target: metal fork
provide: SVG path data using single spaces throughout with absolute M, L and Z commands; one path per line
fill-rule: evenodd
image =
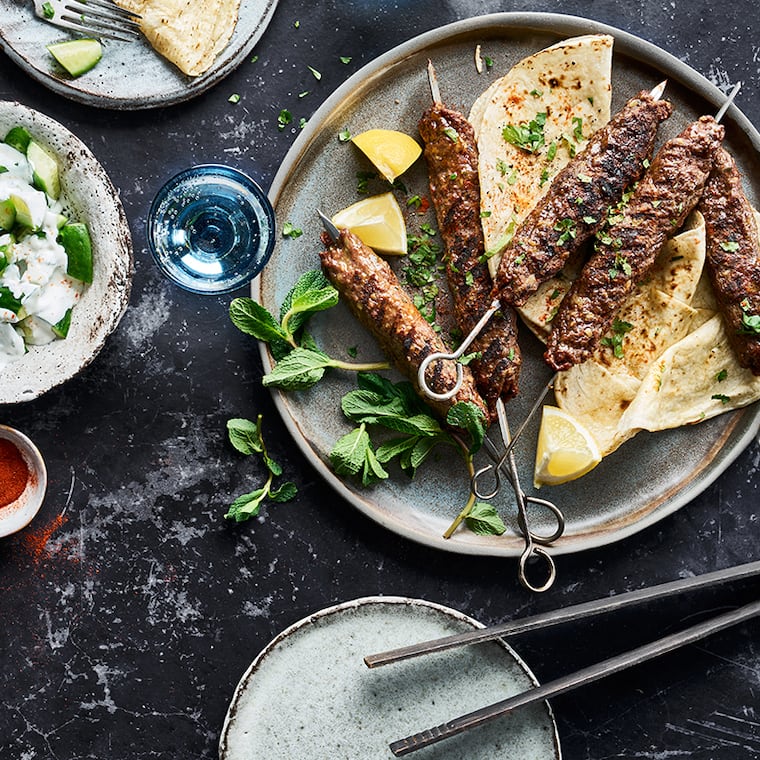
M 140 15 L 120 7 L 110 0 L 34 0 L 35 12 L 38 17 L 54 25 L 70 31 L 99 38 L 105 38 L 128 42 L 135 40 L 141 35 L 138 23 Z

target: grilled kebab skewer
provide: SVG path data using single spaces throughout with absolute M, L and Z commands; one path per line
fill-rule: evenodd
M 649 92 L 642 92 L 630 101 L 606 125 L 595 132 L 584 149 L 572 159 L 554 179 L 546 195 L 518 228 L 503 254 L 492 289 L 490 306 L 479 323 L 463 341 L 464 346 L 474 340 L 477 332 L 503 306 L 505 310 L 514 305 L 519 305 L 546 280 L 561 270 L 569 256 L 604 224 L 608 207 L 618 202 L 627 186 L 644 172 L 653 148 L 658 125 L 671 114 L 672 108 L 668 102 L 660 100 L 665 86 L 665 81 Z M 438 359 L 452 359 L 451 353 L 427 358 L 424 369 Z M 538 266 L 530 262 L 531 255 L 538 255 Z M 546 252 L 537 250 L 537 246 L 545 244 L 549 247 Z M 455 384 L 447 392 L 453 395 L 459 387 Z M 513 443 L 519 436 L 519 431 L 513 437 Z M 424 392 L 426 383 L 420 382 Z
M 747 318 L 755 317 L 755 324 L 760 314 L 760 250 L 757 225 L 753 209 L 743 191 L 741 178 L 733 157 L 722 147 L 717 153 L 716 160 L 698 207 L 705 220 L 707 243 L 706 267 L 727 328 L 728 339 L 736 353 L 740 364 L 756 375 L 760 375 L 760 331 L 747 324 Z
M 611 325 L 615 315 L 626 299 L 650 271 L 662 246 L 682 225 L 687 216 L 696 206 L 702 193 L 724 135 L 724 128 L 711 116 L 703 116 L 661 147 L 644 177 L 638 184 L 629 199 L 610 220 L 610 225 L 603 236 L 598 236 L 593 254 L 563 299 L 553 320 L 544 356 L 548 364 L 556 371 L 566 370 L 590 357 Z
M 487 419 L 487 407 L 478 393 L 472 375 L 467 367 L 462 368 L 463 381 L 459 390 L 453 398 L 446 400 L 431 399 L 421 392 L 418 383 L 418 369 L 425 357 L 432 352 L 447 350 L 442 340 L 431 324 L 422 316 L 388 264 L 354 234 L 344 229 L 334 236 L 325 231 L 321 236 L 325 249 L 319 254 L 323 270 L 359 322 L 374 336 L 400 372 L 412 382 L 419 395 L 425 400 L 443 421 L 454 403 L 468 401 L 476 405 Z M 450 365 L 439 364 L 427 370 L 425 380 L 434 388 L 449 388 L 456 378 L 457 370 Z
M 484 243 L 480 217 L 480 196 L 477 143 L 473 128 L 462 114 L 447 107 L 441 102 L 433 68 L 429 61 L 428 71 L 434 103 L 420 118 L 418 128 L 424 143 L 424 155 L 428 164 L 430 193 L 443 243 L 446 275 L 453 302 L 455 322 L 464 335 L 470 333 L 489 306 L 492 281 L 484 255 Z M 492 421 L 497 417 L 496 404 L 498 400 L 507 401 L 517 394 L 521 358 L 517 338 L 517 319 L 514 310 L 510 307 L 496 312 L 469 348 L 477 355 L 469 365 L 473 373 L 477 387 L 486 402 Z
M 603 226 L 608 207 L 618 203 L 625 190 L 643 175 L 653 150 L 658 127 L 672 112 L 671 104 L 660 99 L 664 83 L 651 92 L 643 91 L 633 98 L 604 126 L 591 135 L 584 149 L 556 175 L 549 189 L 518 227 L 503 251 L 495 279 L 493 293 L 505 305 L 521 306 L 547 280 L 561 271 L 571 254 Z

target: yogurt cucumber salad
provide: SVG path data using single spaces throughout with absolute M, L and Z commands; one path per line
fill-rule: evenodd
M 23 127 L 17 126 L 11 129 L 0 144 L 0 369 L 26 352 L 29 346 L 43 345 L 67 336 L 72 313 L 87 284 L 92 282 L 93 266 L 90 236 L 84 223 L 67 219 L 60 196 L 61 189 L 57 162 Z

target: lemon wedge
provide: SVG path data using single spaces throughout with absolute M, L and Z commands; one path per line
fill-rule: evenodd
M 543 412 L 538 438 L 534 475 L 534 484 L 537 489 L 542 485 L 556 485 L 576 479 L 587 473 L 601 461 L 601 456 L 598 446 L 589 432 L 579 421 L 556 406 L 545 405 Z
M 348 229 L 359 237 L 361 241 L 371 248 L 387 254 L 402 255 L 407 254 L 407 239 L 405 222 L 400 206 L 392 193 L 388 192 L 361 200 L 338 212 L 333 216 L 332 221 L 338 228 Z
M 398 131 L 385 129 L 371 129 L 353 137 L 352 142 L 364 153 L 383 176 L 391 183 L 402 174 L 415 162 L 422 152 L 422 148 L 413 138 L 406 134 Z

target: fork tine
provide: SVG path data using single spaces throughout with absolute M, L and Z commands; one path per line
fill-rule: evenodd
M 128 25 L 136 25 L 136 21 L 127 13 L 119 13 L 120 9 L 116 6 L 110 7 L 90 2 L 85 3 L 74 0 L 64 2 L 63 6 L 65 11 L 74 14 L 78 17 L 83 17 L 87 20 L 106 20 Z
M 100 28 L 95 28 L 82 23 L 80 19 L 69 20 L 65 17 L 58 16 L 55 21 L 55 25 L 75 32 L 93 37 L 111 39 L 124 42 L 132 42 L 138 37 L 137 33 L 132 31 L 117 29 L 113 31 Z

